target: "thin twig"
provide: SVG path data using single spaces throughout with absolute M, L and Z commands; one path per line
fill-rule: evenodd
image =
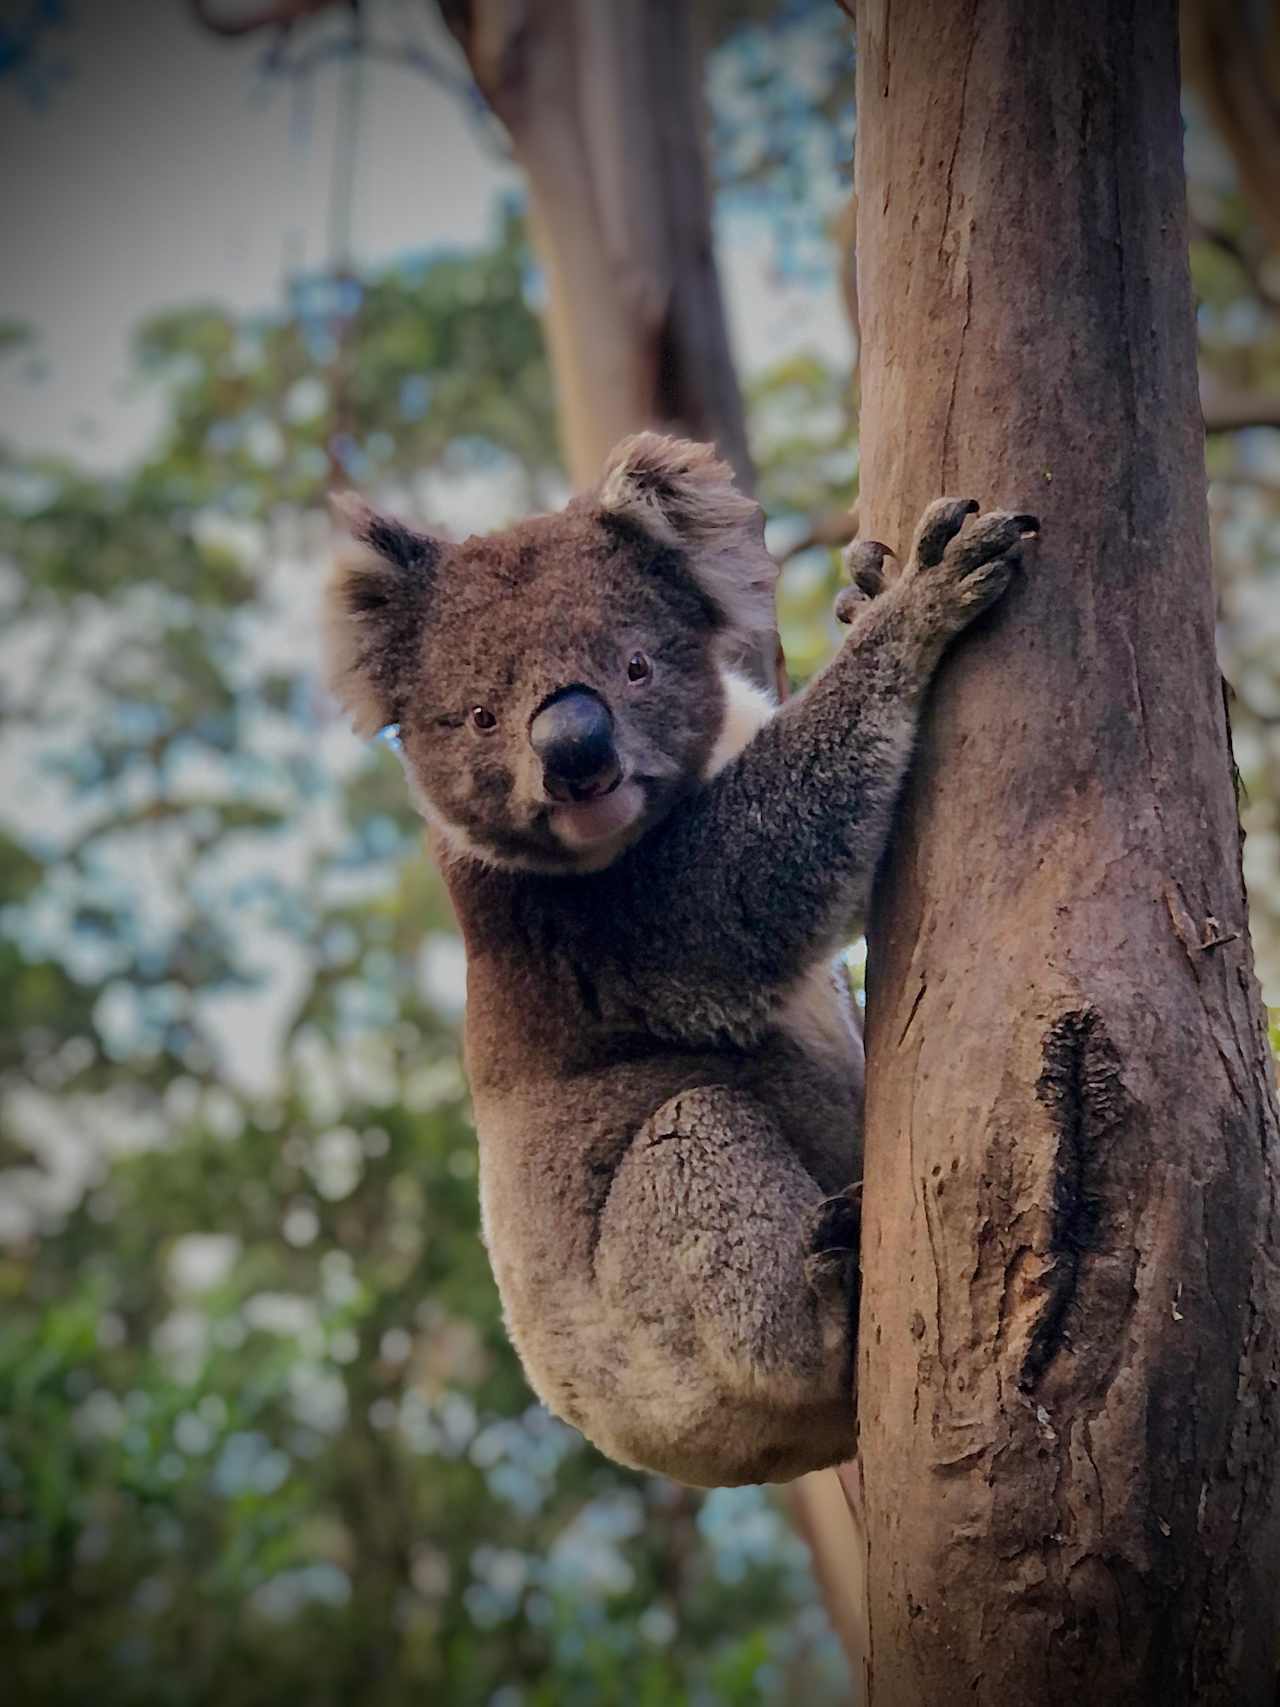
M 851 509 L 834 510 L 816 518 L 811 522 L 805 534 L 778 555 L 778 560 L 784 564 L 804 552 L 820 546 L 831 547 L 844 545 L 857 534 L 857 504 Z
M 284 52 L 284 41 L 274 43 L 263 61 L 263 69 L 273 75 L 300 77 L 308 74 L 323 64 L 345 60 L 361 54 L 369 60 L 404 68 L 419 73 L 461 100 L 470 102 L 475 96 L 474 85 L 467 79 L 460 77 L 428 50 L 407 43 L 394 45 L 372 41 L 354 34 L 328 38 L 293 54 Z

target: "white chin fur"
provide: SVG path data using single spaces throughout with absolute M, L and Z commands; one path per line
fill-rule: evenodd
M 731 669 L 722 666 L 720 671 L 725 698 L 725 714 L 722 728 L 703 771 L 703 780 L 709 781 L 737 757 L 764 724 L 768 722 L 777 709 L 776 702 L 768 693 Z

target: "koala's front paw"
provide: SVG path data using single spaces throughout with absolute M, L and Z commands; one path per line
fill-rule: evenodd
M 957 633 L 1002 595 L 1020 562 L 1022 541 L 1039 533 L 1039 520 L 1031 514 L 1001 511 L 979 514 L 979 505 L 972 499 L 941 498 L 928 507 L 921 518 L 911 558 L 903 578 L 921 595 L 935 623 L 946 633 Z

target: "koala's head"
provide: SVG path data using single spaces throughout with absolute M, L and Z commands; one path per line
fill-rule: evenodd
M 452 544 L 418 533 L 349 499 L 340 504 L 359 549 L 340 564 L 328 590 L 330 683 L 363 735 L 396 723 L 407 771 L 420 807 L 453 844 L 490 863 L 557 872 L 600 870 L 660 819 L 685 792 L 712 773 L 767 717 L 771 702 L 734 671 L 772 633 L 775 565 L 765 549 L 760 508 L 734 488 L 731 472 L 707 447 L 645 433 L 617 447 L 598 486 L 556 514 L 535 516 L 501 533 Z

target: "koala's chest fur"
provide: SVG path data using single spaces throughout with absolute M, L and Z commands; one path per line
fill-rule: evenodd
M 619 1064 L 664 1057 L 717 1062 L 736 1071 L 765 1055 L 792 1060 L 816 1072 L 844 1072 L 860 1051 L 852 1004 L 838 968 L 825 955 L 775 989 L 701 978 L 695 943 L 690 943 L 690 964 L 648 957 L 632 936 L 610 930 L 613 896 L 572 916 L 534 905 L 512 911 L 498 946 L 472 937 L 468 944 L 467 1054 L 474 1085 L 510 1088 L 545 1077 L 561 1081 Z
M 824 954 L 772 990 L 705 976 L 694 940 L 687 961 L 663 961 L 646 952 L 645 913 L 662 908 L 662 895 L 651 882 L 614 881 L 610 874 L 567 884 L 485 873 L 477 897 L 474 866 L 458 883 L 456 866 L 453 886 L 469 955 L 468 1061 L 475 1088 L 516 1086 L 549 1077 L 560 1081 L 625 1063 L 669 1063 L 658 1075 L 684 1083 L 690 1070 L 784 1086 L 784 1100 L 796 1078 L 838 1082 L 842 1116 L 849 1086 L 861 1087 L 861 1039 L 843 977 Z M 740 677 L 725 672 L 725 722 L 701 778 L 707 784 L 740 754 L 774 713 L 773 701 Z
M 679 1091 L 720 1084 L 748 1093 L 770 1111 L 778 1127 L 815 1178 L 834 1193 L 857 1174 L 862 1076 L 861 1041 L 848 991 L 836 967 L 823 957 L 775 991 L 704 983 L 691 944 L 691 963 L 664 963 L 637 956 L 634 936 L 611 929 L 617 897 L 605 882 L 583 890 L 581 908 L 560 912 L 532 884 L 523 892 L 517 879 L 507 891 L 510 907 L 499 929 L 491 915 L 469 935 L 466 1055 L 475 1106 L 486 1195 L 510 1191 L 524 1214 L 547 1188 L 580 1215 L 585 1240 L 620 1154 L 656 1109 Z M 563 1230 L 561 1206 L 547 1207 Z

